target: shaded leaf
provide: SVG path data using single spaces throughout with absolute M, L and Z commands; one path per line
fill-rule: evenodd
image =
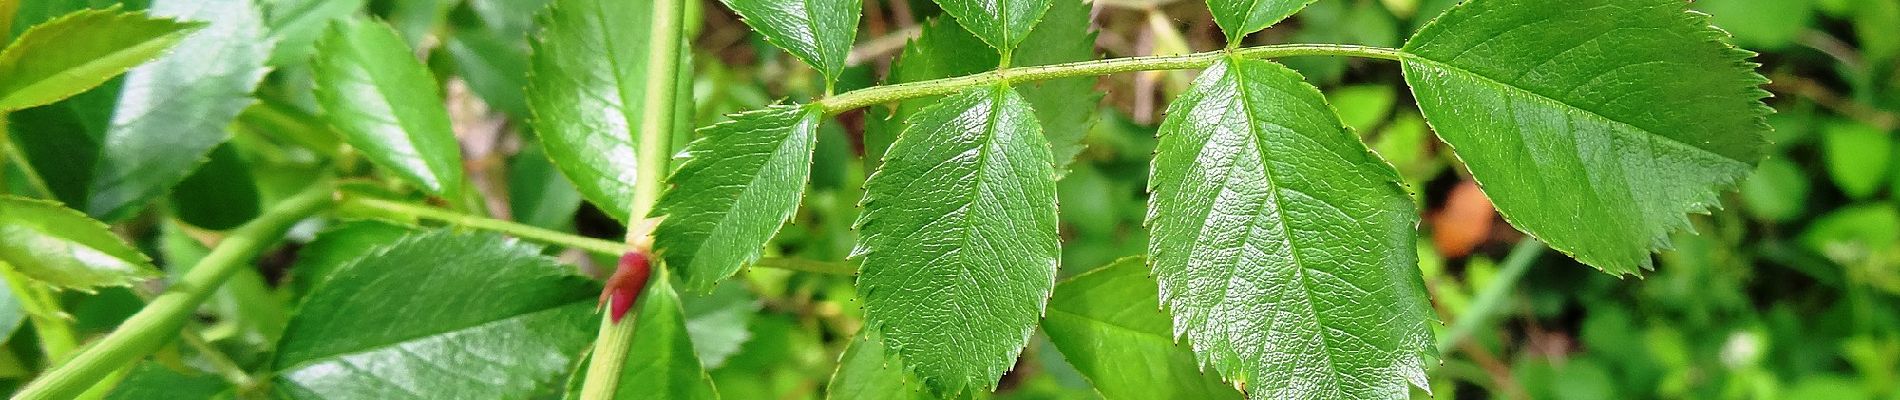
M 523 398 L 559 384 L 560 378 L 592 339 L 593 308 L 598 285 L 585 278 L 566 274 L 568 269 L 541 255 L 539 248 L 489 234 L 465 234 L 439 231 L 407 235 L 337 269 L 328 280 L 317 286 L 303 302 L 278 347 L 274 368 L 277 392 L 291 398 Z
M 861 0 L 721 0 L 730 8 L 742 17 L 745 23 L 763 36 L 766 41 L 793 54 L 824 74 L 828 84 L 836 81 L 843 72 L 845 62 L 855 39 L 859 17 L 862 10 Z
M 688 295 L 682 301 L 686 327 L 697 356 L 708 370 L 719 368 L 747 342 L 752 338 L 749 326 L 753 318 L 762 309 L 759 300 L 741 284 L 725 284 L 717 287 L 707 295 L 701 296 Z
M 83 10 L 66 15 L 28 29 L 0 54 L 0 111 L 9 111 L 49 104 L 96 87 L 134 67 L 157 57 L 204 24 L 149 16 L 141 12 L 127 12 L 114 7 L 102 10 Z
M 950 14 L 966 29 L 1001 53 L 1008 54 L 1022 43 L 1050 6 L 1050 0 L 936 0 L 946 14 Z
M 885 156 L 885 163 L 866 183 L 865 213 L 859 223 L 862 234 L 853 256 L 864 259 L 858 284 L 865 306 L 867 329 L 879 330 L 893 352 L 907 360 L 920 378 L 942 393 L 961 393 L 973 388 L 992 388 L 1026 344 L 1053 286 L 1058 256 L 1054 177 L 1048 145 L 1027 102 L 1006 85 L 968 89 L 916 114 Z
M 1388 398 L 1405 396 L 1407 382 L 1423 386 L 1425 358 L 1433 347 L 1427 322 L 1433 319 L 1420 279 L 1415 250 L 1417 214 L 1391 166 L 1370 153 L 1324 101 L 1322 94 L 1290 69 L 1267 61 L 1227 58 L 1208 69 L 1169 108 L 1161 128 L 1150 182 L 1149 251 L 1163 300 L 1173 314 L 1175 335 L 1188 337 L 1200 359 L 1229 379 L 1244 380 L 1250 393 L 1261 398 Z
M 681 399 L 685 400 L 716 399 L 718 395 L 696 354 L 679 296 L 663 273 L 646 290 L 641 298 L 637 316 L 627 320 L 636 324 L 634 336 L 614 399 Z
M 267 19 L 266 23 L 270 30 L 270 36 L 276 43 L 269 60 L 270 65 L 281 66 L 293 65 L 306 61 L 314 50 L 314 44 L 325 32 L 327 27 L 335 21 L 349 17 L 365 6 L 367 0 L 261 0 L 262 7 Z
M 1063 281 L 1055 287 L 1043 325 L 1050 339 L 1066 359 L 1089 380 L 1103 397 L 1109 399 L 1240 399 L 1241 394 L 1216 374 L 1203 372 L 1187 345 L 1176 343 L 1167 314 L 1162 311 L 1156 282 L 1148 276 L 1144 258 L 1130 257 Z
M 531 122 L 549 158 L 572 181 L 588 201 L 615 218 L 625 222 L 632 209 L 637 167 L 633 133 L 640 111 L 646 107 L 644 72 L 648 41 L 646 29 L 622 29 L 629 26 L 647 26 L 652 20 L 650 7 L 631 2 L 607 0 L 556 0 L 542 19 L 542 31 L 531 55 L 528 104 L 534 115 Z
M 824 112 L 816 107 L 781 105 L 731 116 L 732 120 L 702 129 L 702 137 L 687 145 L 685 160 L 668 180 L 672 185 L 657 204 L 657 213 L 666 216 L 655 230 L 655 245 L 668 266 L 679 273 L 687 290 L 705 291 L 759 257 L 765 245 L 796 211 L 810 174 L 818 124 Z
M 391 28 L 384 24 L 356 19 L 346 19 L 334 25 L 317 46 L 318 52 L 313 67 L 318 89 L 315 93 L 330 123 L 342 132 L 347 142 L 364 153 L 370 160 L 438 196 L 449 199 L 461 199 L 464 183 L 460 147 L 456 141 L 435 79 Z
M 299 249 L 296 262 L 290 270 L 290 275 L 286 284 L 293 295 L 300 299 L 342 267 L 363 257 L 380 247 L 416 232 L 413 228 L 375 220 L 359 220 L 346 222 L 329 227 L 310 242 Z
M 125 286 L 158 276 L 158 272 L 151 264 L 150 259 L 113 234 L 106 225 L 54 202 L 0 195 L 0 258 L 28 277 L 59 287 L 89 291 L 101 286 Z
M 171 207 L 176 217 L 191 225 L 207 229 L 222 230 L 234 228 L 258 216 L 261 208 L 258 189 L 251 173 L 251 165 L 240 157 L 235 147 L 227 144 L 216 147 L 208 156 L 208 161 L 178 184 L 171 195 Z
M 508 197 L 512 215 L 516 221 L 547 229 L 566 230 L 574 225 L 575 215 L 584 199 L 571 183 L 563 179 L 537 143 L 524 144 L 521 151 L 511 158 L 508 168 Z
M 1687 3 L 1675 0 L 1592 0 L 1557 2 L 1526 0 L 1471 0 L 1451 10 L 1420 31 L 1404 48 L 1403 68 L 1420 107 L 1441 138 L 1450 144 L 1510 223 L 1581 261 L 1615 275 L 1637 274 L 1652 267 L 1651 251 L 1668 248 L 1668 233 L 1690 226 L 1684 213 L 1703 212 L 1718 204 L 1717 192 L 1743 178 L 1762 155 L 1765 106 L 1758 100 L 1767 94 L 1756 86 L 1766 81 L 1753 71 L 1752 53 L 1725 45 L 1722 31 L 1707 26 L 1706 16 L 1685 10 Z
M 240 112 L 256 101 L 250 96 L 266 73 L 264 63 L 271 46 L 265 35 L 261 14 L 249 0 L 158 0 L 151 7 L 150 14 L 210 23 L 207 27 L 188 36 L 164 57 L 127 73 L 109 126 L 104 135 L 86 209 L 89 214 L 110 222 L 124 219 L 151 200 L 162 195 L 193 171 L 212 149 L 229 137 L 226 128 Z
M 234 388 L 223 379 L 215 375 L 199 371 L 176 371 L 158 363 L 149 361 L 139 363 L 130 369 L 123 379 L 104 398 L 108 400 L 182 399 L 200 399 L 231 398 Z
M 1240 43 L 1245 36 L 1264 29 L 1293 15 L 1317 0 L 1207 0 L 1206 2 L 1215 22 L 1222 28 L 1230 45 Z

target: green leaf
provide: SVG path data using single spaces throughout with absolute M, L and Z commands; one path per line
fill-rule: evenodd
M 345 19 L 364 7 L 367 0 L 261 0 L 271 37 L 277 43 L 269 59 L 270 65 L 283 66 L 298 64 L 309 58 L 314 49 L 314 45 L 330 24 L 339 19 Z
M 566 230 L 574 226 L 576 214 L 583 200 L 572 184 L 564 179 L 548 159 L 538 143 L 524 143 L 522 150 L 512 158 L 508 167 L 508 197 L 512 215 L 516 221 L 543 228 L 557 230 Z
M 84 92 L 158 56 L 204 24 L 151 17 L 142 12 L 125 12 L 115 6 L 104 10 L 81 10 L 29 28 L 0 54 L 0 112 L 45 105 Z
M 205 399 L 230 398 L 234 388 L 222 378 L 215 375 L 199 371 L 177 371 L 156 362 L 140 362 L 127 373 L 123 381 L 119 382 L 104 398 L 108 400 L 177 399 Z
M 1215 22 L 1222 28 L 1230 45 L 1240 43 L 1245 36 L 1264 29 L 1293 15 L 1317 0 L 1207 0 L 1206 2 Z
M 343 133 L 347 142 L 363 152 L 370 160 L 438 196 L 448 199 L 462 199 L 464 182 L 461 155 L 436 81 L 394 30 L 383 24 L 351 18 L 338 22 L 318 44 L 318 52 L 313 67 L 318 89 L 315 94 L 329 122 Z
M 346 222 L 329 227 L 297 252 L 298 258 L 290 270 L 290 275 L 286 284 L 293 296 L 300 298 L 308 294 L 338 270 L 380 247 L 414 233 L 415 229 L 376 220 L 359 220 Z
M 1706 15 L 1685 11 L 1687 3 L 1676 0 L 1590 0 L 1555 2 L 1530 0 L 1471 0 L 1451 10 L 1420 31 L 1404 48 L 1403 69 L 1420 108 L 1442 138 L 1452 146 L 1508 222 L 1585 263 L 1616 275 L 1636 274 L 1652 267 L 1651 251 L 1668 248 L 1668 233 L 1689 226 L 1685 213 L 1705 211 L 1718 203 L 1717 192 L 1745 177 L 1762 154 L 1766 107 L 1758 100 L 1767 94 L 1756 86 L 1767 81 L 1753 71 L 1752 53 L 1722 44 L 1723 33 L 1706 24 Z
M 1021 44 L 1050 6 L 1051 0 L 936 0 L 944 12 L 954 17 L 962 26 L 989 45 L 1004 54 L 1010 53 Z
M 0 195 L 0 258 L 28 277 L 60 287 L 87 291 L 104 286 L 127 286 L 159 275 L 149 258 L 112 233 L 106 225 L 54 202 Z
M 437 231 L 406 236 L 339 268 L 304 300 L 278 347 L 274 366 L 277 391 L 290 398 L 523 398 L 559 385 L 560 379 L 593 338 L 596 283 L 567 273 L 568 268 L 540 255 L 540 248 L 489 234 L 465 234 Z
M 161 196 L 204 162 L 208 153 L 229 137 L 226 128 L 254 100 L 251 95 L 267 71 L 264 63 L 270 49 L 259 12 L 249 0 L 157 0 L 152 6 L 150 14 L 210 23 L 207 27 L 184 39 L 164 57 L 128 72 L 103 140 L 85 209 L 89 214 L 107 221 L 123 220 L 152 200 Z
M 697 356 L 708 370 L 719 368 L 747 342 L 752 338 L 749 326 L 752 320 L 760 311 L 760 301 L 743 285 L 734 283 L 717 286 L 712 292 L 702 296 L 687 295 L 682 302 L 686 328 Z
M 614 399 L 674 399 L 693 400 L 718 398 L 717 392 L 696 354 L 679 296 L 668 279 L 662 273 L 646 290 L 640 299 L 638 312 L 630 320 L 636 324 L 633 342 L 629 347 L 627 360 Z
M 102 86 L 50 105 L 25 109 L 8 114 L 10 129 L 9 133 L 13 143 L 46 184 L 54 199 L 83 208 L 100 152 L 100 143 L 111 118 L 111 113 L 121 86 L 121 79 L 108 82 Z
M 615 218 L 625 222 L 632 209 L 637 167 L 633 133 L 640 111 L 646 107 L 645 83 L 646 31 L 622 27 L 648 25 L 652 18 L 649 7 L 630 2 L 610 0 L 556 0 L 542 20 L 542 31 L 531 56 L 528 104 L 535 117 L 530 121 L 550 159 L 574 183 L 588 201 Z
M 741 16 L 744 22 L 762 35 L 766 41 L 793 54 L 824 74 L 828 84 L 836 81 L 842 74 L 845 61 L 855 40 L 859 17 L 862 10 L 861 0 L 722 0 L 728 7 Z
M 1394 169 L 1369 151 L 1326 104 L 1321 93 L 1288 68 L 1266 61 L 1228 58 L 1207 69 L 1169 108 L 1160 129 L 1150 186 L 1149 249 L 1162 298 L 1174 315 L 1175 334 L 1188 337 L 1200 359 L 1230 379 L 1244 380 L 1250 393 L 1261 398 L 1364 398 L 1404 396 L 1407 382 L 1423 386 L 1425 358 L 1433 347 L 1428 322 L 1433 320 L 1416 266 L 1415 231 L 1419 218 Z
M 922 383 L 912 376 L 902 360 L 887 352 L 882 339 L 874 330 L 864 329 L 859 332 L 840 356 L 837 368 L 826 387 L 827 399 L 892 399 L 927 400 L 936 398 L 925 391 Z
M 505 38 L 490 30 L 477 28 L 458 29 L 449 39 L 445 48 L 455 64 L 456 71 L 472 90 L 485 102 L 496 109 L 515 117 L 525 118 L 531 115 L 525 99 L 525 89 L 527 85 L 529 55 L 526 42 L 519 38 Z
M 731 120 L 702 129 L 702 137 L 687 146 L 685 160 L 669 179 L 672 186 L 658 203 L 657 212 L 666 216 L 655 230 L 655 244 L 667 265 L 679 273 L 687 290 L 707 291 L 740 268 L 757 260 L 764 246 L 796 211 L 809 177 L 818 125 L 824 114 L 820 108 L 782 105 L 731 116 Z
M 1784 48 L 1793 44 L 1813 20 L 1814 8 L 1811 0 L 1699 0 L 1693 3 L 1699 9 L 1712 15 L 1711 21 L 1716 25 L 1733 34 L 1737 43 L 1754 48 Z
M 27 312 L 24 308 L 24 303 L 12 289 L 13 285 L 0 282 L 0 342 L 7 342 L 24 323 L 27 317 Z M 0 265 L 0 270 L 11 268 L 9 263 L 8 265 Z M 0 260 L 0 264 L 5 264 L 4 260 Z
M 881 332 L 892 351 L 907 360 L 921 378 L 940 392 L 954 394 L 976 387 L 992 388 L 1025 346 L 1052 288 L 1059 254 L 1056 219 L 1055 183 L 1049 147 L 1028 103 L 1012 89 L 1001 85 L 972 89 L 953 95 L 911 117 L 908 127 L 885 154 L 883 166 L 867 181 L 863 218 L 858 222 L 862 235 L 852 256 L 863 258 L 858 292 L 865 299 L 866 327 Z
M 1811 188 L 1809 179 L 1795 162 L 1787 160 L 1785 156 L 1776 156 L 1765 159 L 1759 163 L 1757 171 L 1741 184 L 1741 196 L 1746 209 L 1756 218 L 1768 221 L 1781 222 L 1792 221 L 1807 212 Z
M 1129 257 L 1081 275 L 1066 279 L 1056 286 L 1042 327 L 1065 358 L 1093 383 L 1095 389 L 1108 399 L 1241 399 L 1241 395 L 1234 387 L 1223 383 L 1219 375 L 1203 372 L 1189 348 L 1176 342 L 1167 314 L 1162 311 L 1156 281 L 1149 277 L 1142 257 Z
M 198 227 L 215 230 L 225 230 L 234 228 L 258 216 L 261 208 L 257 185 L 251 173 L 252 166 L 241 157 L 234 146 L 228 143 L 216 147 L 208 156 L 208 160 L 194 172 L 178 184 L 171 195 L 171 207 L 176 217 L 185 222 Z
M 1821 141 L 1826 170 L 1836 186 L 1851 198 L 1861 200 L 1869 198 L 1884 186 L 1895 146 L 1892 134 L 1877 127 L 1855 122 L 1837 121 L 1823 126 Z

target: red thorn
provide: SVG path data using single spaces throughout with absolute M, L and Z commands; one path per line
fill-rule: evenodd
M 645 287 L 650 275 L 650 260 L 644 252 L 635 251 L 623 254 L 616 270 L 607 280 L 599 300 L 600 304 L 610 304 L 610 317 L 614 323 L 619 323 L 635 303 Z

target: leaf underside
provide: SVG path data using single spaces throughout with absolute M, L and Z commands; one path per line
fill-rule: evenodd
M 343 133 L 345 140 L 373 162 L 435 195 L 449 199 L 462 199 L 463 169 L 460 151 L 436 82 L 394 29 L 385 24 L 352 18 L 338 21 L 318 44 L 318 55 L 313 65 L 318 89 L 315 93 L 330 123 Z
M 1372 154 L 1338 118 L 1319 92 L 1290 69 L 1267 61 L 1228 58 L 1208 69 L 1171 105 L 1161 126 L 1150 186 L 1150 254 L 1163 299 L 1174 315 L 1174 334 L 1188 337 L 1200 359 L 1230 379 L 1245 379 L 1249 392 L 1259 398 L 1397 398 L 1406 395 L 1406 382 L 1424 385 L 1423 363 L 1432 343 L 1427 322 L 1433 320 L 1416 266 L 1414 247 L 1417 213 L 1390 166 Z
M 721 0 L 732 10 L 741 16 L 745 23 L 770 43 L 794 55 L 824 74 L 828 82 L 835 82 L 843 72 L 845 62 L 855 39 L 859 17 L 862 11 L 861 0 Z
M 707 291 L 723 279 L 758 259 L 765 244 L 796 211 L 809 177 L 819 122 L 824 112 L 817 107 L 781 105 L 731 116 L 732 120 L 702 129 L 703 137 L 688 145 L 684 162 L 669 180 L 673 185 L 658 203 L 658 211 L 666 216 L 655 230 L 656 246 L 670 268 L 678 271 L 688 290 Z
M 1495 205 L 1512 224 L 1585 263 L 1616 275 L 1637 274 L 1653 266 L 1649 252 L 1669 248 L 1668 233 L 1690 227 L 1685 213 L 1704 212 L 1718 203 L 1717 193 L 1744 177 L 1761 156 L 1767 109 L 1759 100 L 1767 94 L 1756 87 L 1765 82 L 1747 59 L 1753 54 L 1722 43 L 1725 34 L 1707 24 L 1707 16 L 1686 11 L 1687 3 L 1675 0 L 1591 0 L 1558 2 L 1527 0 L 1473 0 L 1453 9 L 1423 29 L 1404 47 L 1403 69 L 1424 114 L 1440 136 L 1452 146 Z
M 643 3 L 609 0 L 557 0 L 541 18 L 542 31 L 531 55 L 528 103 L 533 115 L 531 122 L 549 158 L 589 201 L 616 220 L 626 221 L 632 209 L 637 168 L 633 132 L 645 101 L 646 31 L 624 27 L 646 27 L 651 21 L 651 11 Z
M 1025 99 L 1006 86 L 967 89 L 917 113 L 887 153 L 882 168 L 867 181 L 860 239 L 853 255 L 863 259 L 857 290 L 865 301 L 867 329 L 879 330 L 891 351 L 902 357 L 929 386 L 941 393 L 961 393 L 977 387 L 991 388 L 1014 361 L 1032 333 L 1050 292 L 1059 255 L 1053 173 L 1049 148 Z
M 1171 329 L 1171 322 L 1159 303 L 1157 283 L 1149 275 L 1144 258 L 1130 257 L 1064 280 L 1055 287 L 1042 327 L 1063 357 L 1086 377 L 1103 397 L 1110 400 L 1167 399 L 1240 399 L 1242 395 L 1215 373 L 1203 371 L 1187 345 L 1177 343 Z
M 28 29 L 0 54 L 0 111 L 9 111 L 48 104 L 88 90 L 138 65 L 157 57 L 202 25 L 151 17 L 141 12 L 127 12 L 114 8 L 78 11 Z
M 57 287 L 84 290 L 105 286 L 124 286 L 159 276 L 150 259 L 110 231 L 109 227 L 76 211 L 48 201 L 0 195 L 0 260 L 26 276 Z

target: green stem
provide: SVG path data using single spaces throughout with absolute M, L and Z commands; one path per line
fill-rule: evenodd
M 596 253 L 617 256 L 626 251 L 628 247 L 617 242 L 573 235 L 509 221 L 481 217 L 433 207 L 402 202 L 357 196 L 346 196 L 342 202 L 343 207 L 357 207 L 439 221 L 454 225 L 475 229 L 498 232 L 538 242 L 585 250 Z
M 96 342 L 65 364 L 40 376 L 14 395 L 12 399 L 66 399 L 75 397 L 123 366 L 128 365 L 149 354 L 175 337 L 185 322 L 205 299 L 239 268 L 250 265 L 250 260 L 278 241 L 293 224 L 326 208 L 333 203 L 331 184 L 324 182 L 313 185 L 274 206 L 271 210 L 233 231 L 182 278 L 125 321 L 114 331 Z
M 1438 341 L 1437 346 L 1441 354 L 1447 353 L 1478 328 L 1486 325 L 1496 312 L 1502 307 L 1513 288 L 1528 269 L 1548 247 L 1538 240 L 1526 238 L 1517 244 L 1502 262 L 1503 267 L 1475 297 L 1470 306 L 1454 321 L 1452 325 Z
M 679 125 L 676 100 L 680 98 L 680 86 L 683 63 L 682 51 L 685 43 L 685 0 L 652 0 L 652 20 L 649 29 L 643 99 L 637 126 L 633 134 L 638 143 L 635 190 L 626 242 L 637 251 L 645 249 L 650 241 L 651 222 L 644 220 L 650 215 L 664 188 L 664 181 L 672 151 L 670 140 Z M 584 400 L 607 400 L 615 397 L 634 336 L 636 325 L 631 315 L 616 322 L 610 313 L 602 313 L 599 331 L 580 396 Z M 666 279 L 662 264 L 656 260 L 650 268 L 663 270 L 653 274 L 660 279 Z
M 77 338 L 67 317 L 61 309 L 58 299 L 44 284 L 35 281 L 17 272 L 11 265 L 0 261 L 0 274 L 3 274 L 14 296 L 21 304 L 21 309 L 27 313 L 49 365 L 55 366 L 65 361 L 77 346 Z
M 1003 83 L 1013 83 L 1073 77 L 1104 75 L 1123 72 L 1204 68 L 1229 55 L 1247 58 L 1276 58 L 1302 56 L 1347 56 L 1400 61 L 1405 54 L 1396 49 L 1349 45 L 1313 44 L 1288 44 L 1235 49 L 1171 56 L 1149 56 L 1107 59 L 1028 67 L 1012 68 L 971 75 L 917 82 L 872 87 L 825 98 L 816 102 L 831 115 L 867 106 L 920 97 L 951 94 L 967 88 Z

